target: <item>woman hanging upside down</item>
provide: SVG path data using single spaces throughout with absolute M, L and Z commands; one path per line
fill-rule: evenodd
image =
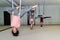
M 12 12 L 11 21 L 12 32 L 13 36 L 18 36 L 19 34 L 18 28 L 20 27 L 20 17 L 19 10 L 19 6 L 16 7 L 17 10 L 13 10 Z

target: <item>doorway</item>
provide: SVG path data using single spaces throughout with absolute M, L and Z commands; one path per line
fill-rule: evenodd
M 4 25 L 10 25 L 10 14 L 6 11 L 4 11 Z

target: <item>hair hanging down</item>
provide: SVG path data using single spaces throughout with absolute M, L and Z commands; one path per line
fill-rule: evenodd
M 16 33 L 13 32 L 13 29 L 12 32 L 13 36 L 18 36 L 19 34 L 19 32 L 18 29 Z
M 34 10 L 30 10 L 32 14 L 33 12 L 34 14 Z

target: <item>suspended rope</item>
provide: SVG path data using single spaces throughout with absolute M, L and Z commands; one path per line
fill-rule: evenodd
M 21 13 L 21 0 L 20 1 L 19 12 L 19 16 Z
M 40 5 L 38 1 L 38 5 L 39 15 L 40 13 Z
M 12 10 L 14 6 L 13 5 L 13 0 L 12 1 Z
M 43 13 L 44 15 L 45 7 L 45 0 L 43 0 Z

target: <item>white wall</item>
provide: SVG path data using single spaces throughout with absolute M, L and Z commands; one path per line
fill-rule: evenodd
M 60 24 L 60 5 L 45 5 L 45 9 L 44 10 L 45 16 L 50 16 L 52 17 L 44 20 L 44 24 Z M 43 11 L 43 5 L 40 5 L 40 13 L 44 12 Z M 37 21 L 39 20 L 36 20 L 37 25 L 39 23 Z M 39 14 L 38 12 L 37 14 Z M 37 12 L 37 11 L 36 10 L 36 12 Z
M 4 7 L 0 7 L 0 25 L 4 25 L 4 13 L 3 12 L 5 8 Z
M 45 5 L 45 9 L 44 12 L 46 16 L 51 16 L 53 18 L 49 18 L 44 20 L 44 24 L 60 24 L 60 5 Z M 7 9 L 8 8 L 10 7 L 0 7 L 0 25 L 4 25 L 4 15 L 3 11 Z M 43 11 L 43 5 L 40 5 L 40 13 L 39 12 L 39 8 L 36 8 L 36 11 L 35 16 L 38 16 L 36 15 L 41 14 Z M 27 12 L 23 17 L 24 18 L 21 18 L 22 25 L 23 24 L 27 24 Z M 29 6 L 24 6 L 24 8 L 22 9 L 24 13 L 24 9 L 26 11 L 27 8 L 29 8 Z M 39 24 L 39 18 L 34 21 L 36 22 L 34 23 Z M 22 13 L 21 12 L 21 14 L 22 14 Z
M 52 24 L 60 24 L 60 5 L 46 5 L 45 8 L 45 14 L 50 16 L 53 17 L 49 19 L 45 19 L 45 23 Z
M 60 24 L 60 5 L 46 5 L 45 4 L 44 9 L 45 16 L 51 16 L 51 18 L 44 19 L 44 24 Z M 36 11 L 35 16 L 39 15 L 39 14 L 43 13 L 43 5 L 40 5 L 40 6 L 36 8 Z M 34 23 L 39 24 L 39 18 L 34 21 L 36 22 Z M 27 5 L 26 7 L 28 7 Z M 39 11 L 40 9 L 40 13 Z M 40 8 L 39 9 L 39 7 L 40 7 Z

